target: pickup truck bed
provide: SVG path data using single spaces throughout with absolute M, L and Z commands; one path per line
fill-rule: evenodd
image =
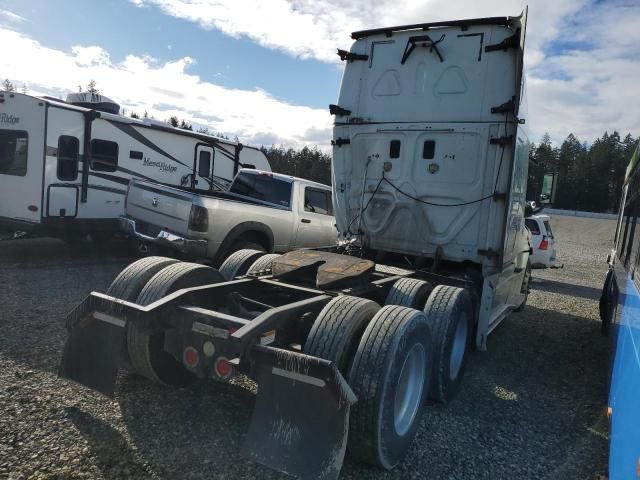
M 170 247 L 194 258 L 206 258 L 217 260 L 240 248 L 255 248 L 270 252 L 284 252 L 294 248 L 326 246 L 335 244 L 337 237 L 332 211 L 330 187 L 298 178 L 247 169 L 243 169 L 238 174 L 228 191 L 204 191 L 173 187 L 136 179 L 130 183 L 125 209 L 125 214 L 120 220 L 122 229 L 142 241 Z

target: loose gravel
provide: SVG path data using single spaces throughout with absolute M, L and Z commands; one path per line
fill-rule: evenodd
M 104 291 L 118 272 L 131 261 L 123 244 L 112 244 L 107 251 L 88 242 L 72 247 L 48 238 L 0 241 L 0 462 L 0 479 L 105 479 L 134 478 L 177 479 L 284 478 L 280 475 L 240 457 L 240 448 L 250 421 L 255 398 L 251 385 L 200 384 L 184 389 L 163 388 L 139 377 L 122 374 L 114 401 L 55 376 L 66 334 L 63 324 L 65 314 L 93 290 Z M 605 261 L 615 222 L 558 216 L 552 219 L 562 270 L 535 270 L 527 309 L 506 319 L 489 338 L 488 352 L 473 352 L 460 394 L 448 406 L 429 405 L 418 435 L 405 461 L 394 470 L 385 473 L 346 460 L 341 479 L 377 478 L 482 479 L 602 479 L 607 477 L 608 426 L 605 413 L 609 359 L 608 341 L 600 336 L 597 300 L 606 266 Z

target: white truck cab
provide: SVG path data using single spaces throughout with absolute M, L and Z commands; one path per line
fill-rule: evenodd
M 333 179 L 336 217 L 339 232 L 346 237 L 356 237 L 365 249 L 375 252 L 379 260 L 394 254 L 410 257 L 411 261 L 442 273 L 466 270 L 465 275 L 483 279 L 483 305 L 480 315 L 476 344 L 484 348 L 488 332 L 522 301 L 521 287 L 529 249 L 524 222 L 524 210 L 528 163 L 529 142 L 525 127 L 527 118 L 525 84 L 522 61 L 526 16 L 516 17 L 487 18 L 467 21 L 387 28 L 353 33 L 355 41 L 349 52 L 339 51 L 346 64 L 337 105 L 330 106 L 335 118 L 333 146 Z

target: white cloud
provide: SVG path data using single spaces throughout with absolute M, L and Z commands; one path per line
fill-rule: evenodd
M 233 37 L 246 37 L 266 47 L 280 50 L 297 57 L 317 59 L 337 63 L 336 48 L 348 48 L 351 42 L 350 33 L 357 30 L 393 25 L 490 16 L 519 15 L 526 5 L 528 0 L 494 0 L 490 3 L 473 0 L 460 0 L 453 2 L 446 0 L 373 0 L 365 2 L 360 0 L 130 0 L 133 4 L 156 6 L 169 15 L 196 23 L 206 29 L 214 28 Z M 531 25 L 537 33 L 532 40 L 536 49 L 540 41 L 553 35 L 560 17 L 574 12 L 589 0 L 539 0 L 531 10 Z
M 25 21 L 26 19 L 23 17 L 8 10 L 0 10 L 0 17 L 13 23 L 20 23 Z
M 72 53 L 75 57 L 76 64 L 85 67 L 101 65 L 111 65 L 110 56 L 104 49 L 98 46 L 91 46 L 87 47 L 75 46 L 72 49 Z
M 264 140 L 273 139 L 290 146 L 321 145 L 325 147 L 329 144 L 331 119 L 327 110 L 289 104 L 273 97 L 263 90 L 228 89 L 202 80 L 199 76 L 189 73 L 189 67 L 195 63 L 194 59 L 186 57 L 163 63 L 148 57 L 129 55 L 121 62 L 113 62 L 106 50 L 97 46 L 75 46 L 70 53 L 48 48 L 17 32 L 0 28 L 0 44 L 13 45 L 0 56 L 0 68 L 13 82 L 28 82 L 30 90 L 35 93 L 64 95 L 80 84 L 84 85 L 95 78 L 102 93 L 117 101 L 130 112 L 135 111 L 141 114 L 145 110 L 151 115 L 163 120 L 175 115 L 224 133 L 250 144 L 260 143 Z M 324 131 L 324 135 L 309 135 L 310 130 L 315 133 Z
M 529 93 L 531 117 L 537 126 L 534 131 L 539 135 L 542 131 L 549 131 L 555 141 L 561 141 L 570 133 L 574 133 L 583 141 L 592 141 L 606 130 L 610 132 L 617 130 L 622 134 L 631 133 L 636 137 L 640 135 L 640 117 L 637 113 L 638 100 L 637 83 L 640 76 L 640 57 L 636 48 L 640 41 L 640 31 L 637 27 L 640 16 L 640 4 L 619 2 L 614 0 L 593 5 L 559 21 L 555 35 L 544 44 L 544 53 L 529 69 Z
M 636 135 L 640 134 L 640 116 L 634 114 L 630 103 L 637 105 L 634 96 L 640 65 L 636 47 L 640 42 L 640 3 L 627 0 L 610 0 L 603 2 L 588 0 L 495 0 L 488 2 L 473 0 L 369 0 L 260 0 L 129 0 L 138 5 L 155 6 L 169 15 L 193 22 L 206 29 L 217 29 L 230 36 L 247 38 L 261 45 L 300 58 L 311 58 L 326 62 L 339 62 L 335 48 L 349 48 L 351 31 L 383 26 L 476 17 L 518 15 L 530 3 L 527 33 L 526 56 L 529 84 L 530 124 L 535 141 L 547 130 L 559 142 L 571 131 L 588 142 L 608 130 L 630 131 Z M 557 51 L 558 42 L 576 45 L 575 51 Z

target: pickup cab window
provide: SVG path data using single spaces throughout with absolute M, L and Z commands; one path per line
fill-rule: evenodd
M 307 187 L 305 188 L 304 211 L 327 215 L 332 215 L 333 213 L 331 193 L 325 190 Z
M 292 183 L 278 179 L 266 174 L 240 174 L 234 181 L 230 189 L 231 193 L 235 193 L 280 206 L 290 208 L 291 202 Z

